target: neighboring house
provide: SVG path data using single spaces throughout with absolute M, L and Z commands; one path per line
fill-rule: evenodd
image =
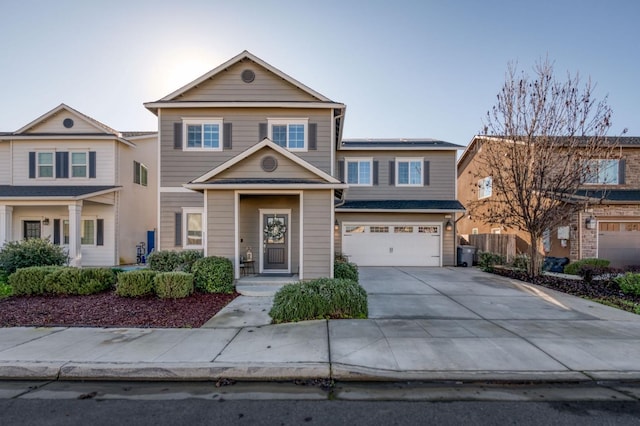
M 455 263 L 453 222 L 455 213 L 464 211 L 456 198 L 455 159 L 458 146 L 438 141 L 341 141 L 346 107 L 323 96 L 246 51 L 156 102 L 145 103 L 146 107 L 159 117 L 159 249 L 203 249 L 206 255 L 222 256 L 233 260 L 238 279 L 242 259 L 253 259 L 256 273 L 298 274 L 300 280 L 333 275 L 333 259 L 336 251 L 343 251 L 360 265 L 449 265 Z
M 540 249 L 545 255 L 557 257 L 567 257 L 572 261 L 585 258 L 601 258 L 610 260 L 613 266 L 621 267 L 640 264 L 640 175 L 640 137 L 621 137 L 615 139 L 619 158 L 602 158 L 592 159 L 594 174 L 576 195 L 592 199 L 592 203 L 586 210 L 572 216 L 566 224 L 548 232 Z M 466 205 L 477 199 L 492 196 L 494 190 L 491 184 L 491 175 L 478 180 L 476 158 L 482 147 L 483 136 L 475 136 L 458 161 L 457 168 L 459 200 Z M 458 235 L 468 239 L 469 234 L 510 233 L 516 234 L 521 243 L 529 244 L 528 234 L 512 229 L 507 229 L 499 223 L 487 223 L 481 222 L 473 217 L 473 212 L 469 210 L 468 215 L 458 221 Z M 523 252 L 527 249 L 520 243 L 519 250 Z
M 0 134 L 0 246 L 6 242 L 32 238 L 50 238 L 52 242 L 66 248 L 73 266 L 110 266 L 136 262 L 136 244 L 147 241 L 147 230 L 154 230 L 156 223 L 157 190 L 156 186 L 157 132 L 118 132 L 66 105 L 62 104 L 15 132 Z

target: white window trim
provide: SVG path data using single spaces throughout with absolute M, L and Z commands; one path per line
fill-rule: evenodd
M 224 137 L 223 133 L 224 129 L 222 118 L 189 118 L 182 120 L 183 125 L 182 134 L 183 148 L 182 146 L 183 151 L 209 152 L 216 151 L 223 151 Z M 188 147 L 188 125 L 198 125 L 202 126 L 207 124 L 217 124 L 219 127 L 219 142 L 218 147 L 213 148 L 199 147 Z
M 36 151 L 36 165 L 35 163 L 36 169 L 36 178 L 44 180 L 52 180 L 56 178 L 56 150 L 43 150 L 41 151 Z M 40 176 L 40 166 L 39 155 L 44 153 L 48 153 L 52 154 L 52 165 L 51 163 L 52 171 L 52 176 L 48 177 L 44 177 Z M 43 166 L 49 166 L 48 164 Z
M 139 180 L 137 183 L 135 173 L 134 174 L 133 179 L 133 183 L 142 186 L 148 186 L 148 181 L 149 175 L 147 166 L 143 163 L 134 160 L 134 165 L 137 164 Z M 146 177 L 147 182 L 143 184 L 142 173 L 143 170 L 147 171 L 146 172 L 147 178 Z
M 478 200 L 488 198 L 492 196 L 493 187 L 492 182 L 492 176 L 488 176 L 484 178 L 479 180 L 478 181 Z M 486 183 L 489 179 L 490 180 L 491 184 L 488 188 L 489 188 L 488 195 L 487 193 L 487 187 Z
M 183 249 L 202 249 L 204 246 L 204 237 L 205 233 L 204 231 L 205 227 L 204 208 L 198 207 L 182 207 L 182 245 Z M 191 245 L 187 244 L 188 238 L 188 224 L 187 215 L 189 214 L 201 214 L 201 221 L 202 231 L 201 229 L 202 236 L 200 245 Z
M 273 125 L 287 125 L 287 146 L 284 148 L 290 151 L 294 152 L 304 152 L 308 151 L 308 126 L 309 118 L 267 118 L 268 124 L 268 135 L 269 139 L 275 142 L 273 138 Z M 303 148 L 289 148 L 288 127 L 290 125 L 304 125 L 304 133 Z
M 87 180 L 89 177 L 89 151 L 85 150 L 71 150 L 68 152 L 69 158 L 68 163 L 69 161 L 68 177 L 69 179 L 78 180 Z M 81 176 L 73 177 L 73 153 L 85 153 L 85 176 Z M 54 172 L 55 175 L 55 169 Z
M 587 164 L 589 165 L 597 162 L 597 176 L 598 182 L 584 182 L 584 185 L 619 185 L 620 165 L 620 159 L 597 159 L 587 160 Z M 605 161 L 616 161 L 616 171 L 614 181 L 610 182 L 600 182 L 599 180 L 601 167 L 600 164 Z
M 420 187 L 424 186 L 424 157 L 397 157 L 395 160 L 395 187 Z M 399 183 L 399 162 L 420 162 L 420 184 L 403 183 Z M 410 179 L 410 172 L 409 174 L 409 181 Z
M 348 163 L 358 163 L 358 183 L 349 183 L 349 187 L 350 186 L 373 186 L 373 157 L 355 157 L 351 158 L 344 158 L 344 168 L 345 166 L 344 174 L 345 182 L 348 182 Z M 369 183 L 360 183 L 360 163 L 364 162 L 369 163 Z

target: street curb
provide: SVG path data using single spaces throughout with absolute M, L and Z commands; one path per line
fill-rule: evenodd
M 66 362 L 0 362 L 0 380 L 56 380 L 62 367 Z

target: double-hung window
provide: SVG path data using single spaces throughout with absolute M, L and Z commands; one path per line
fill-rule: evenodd
M 81 245 L 96 245 L 96 221 L 92 219 L 82 219 L 81 224 Z M 68 245 L 70 240 L 69 224 L 69 220 L 63 220 L 63 244 Z
M 37 176 L 40 178 L 54 178 L 54 152 L 37 152 L 36 156 L 37 160 Z
M 148 176 L 148 171 L 146 166 L 134 160 L 134 177 L 133 179 L 134 183 L 144 186 L 147 186 Z
M 620 182 L 618 181 L 619 173 L 619 160 L 615 159 L 597 159 L 588 161 L 586 170 L 584 183 L 589 184 L 597 184 L 616 185 Z
M 306 151 L 308 147 L 307 142 L 307 137 L 308 119 L 268 119 L 269 131 L 269 136 L 272 141 L 278 145 L 293 151 Z
M 423 186 L 423 158 L 399 158 L 395 160 L 397 165 L 396 170 L 396 186 Z
M 184 120 L 184 134 L 183 136 L 184 144 L 183 150 L 203 151 L 212 150 L 222 150 L 223 132 L 223 124 L 222 119 L 208 119 L 204 120 L 194 119 Z
M 88 156 L 87 152 L 70 152 L 71 162 L 71 178 L 86 178 L 88 174 Z
M 491 176 L 478 180 L 478 199 L 489 198 L 492 194 L 492 178 Z
M 367 186 L 372 185 L 373 176 L 372 165 L 372 159 L 368 158 L 355 158 L 353 159 L 345 159 L 346 177 L 346 182 L 351 185 L 358 186 L 356 185 Z
M 203 210 L 200 208 L 183 208 L 183 248 L 203 248 Z

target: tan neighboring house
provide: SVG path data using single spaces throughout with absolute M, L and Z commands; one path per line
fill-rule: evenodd
M 465 211 L 456 198 L 455 159 L 459 146 L 434 140 L 342 140 L 346 107 L 313 90 L 248 52 L 244 51 L 201 77 L 159 100 L 144 105 L 159 118 L 159 169 L 158 245 L 161 250 L 203 249 L 206 255 L 222 256 L 233 260 L 237 279 L 248 260 L 257 274 L 297 274 L 301 280 L 333 275 L 333 260 L 335 252 L 343 252 L 359 265 L 449 265 L 455 263 L 454 214 Z
M 156 185 L 157 132 L 118 132 L 64 104 L 62 104 L 14 132 L 0 133 L 0 246 L 6 242 L 32 238 L 50 238 L 52 242 L 65 247 L 70 257 L 70 264 L 77 266 L 108 266 L 136 262 L 136 245 L 147 240 L 147 232 L 156 229 L 157 190 Z
M 587 258 L 601 258 L 610 260 L 612 266 L 621 267 L 629 265 L 640 265 L 640 137 L 623 137 L 615 139 L 618 154 L 616 158 L 593 159 L 593 169 L 598 171 L 589 182 L 585 182 L 577 196 L 583 199 L 591 199 L 592 203 L 588 208 L 572 216 L 563 226 L 549 231 L 543 240 L 543 245 L 540 249 L 546 256 L 567 257 L 572 261 Z M 490 176 L 477 179 L 477 156 L 480 152 L 484 141 L 482 136 L 475 136 L 457 162 L 457 172 L 459 200 L 466 205 L 470 205 L 473 200 L 494 195 Z M 472 209 L 458 221 L 458 234 L 467 240 L 471 234 L 515 234 L 518 238 L 518 251 L 526 252 L 529 241 L 528 234 L 514 229 L 509 229 L 498 223 L 485 223 L 474 218 Z

